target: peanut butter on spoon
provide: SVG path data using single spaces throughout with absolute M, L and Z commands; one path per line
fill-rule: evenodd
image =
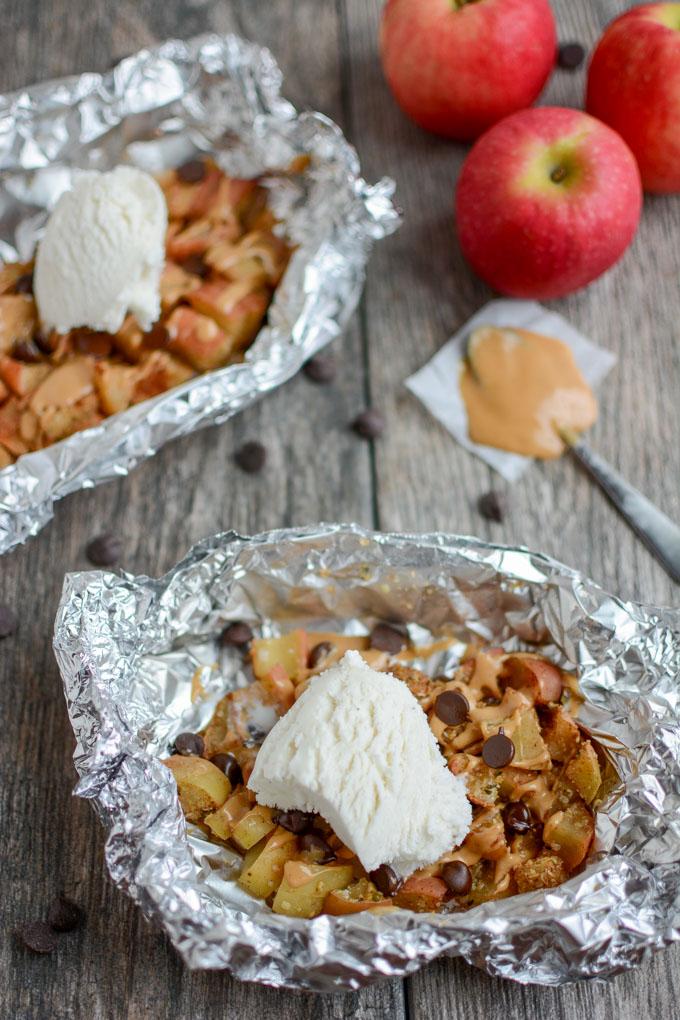
M 526 330 L 485 326 L 477 329 L 470 335 L 466 360 L 461 370 L 460 386 L 467 411 L 469 436 L 475 442 L 528 456 L 547 459 L 560 456 L 565 449 L 559 430 L 581 432 L 592 426 L 597 417 L 597 405 L 594 395 L 582 375 L 568 346 L 556 339 Z

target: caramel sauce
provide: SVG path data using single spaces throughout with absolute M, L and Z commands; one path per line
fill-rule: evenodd
M 566 448 L 556 428 L 580 432 L 590 427 L 597 419 L 597 404 L 594 396 L 576 364 L 571 349 L 559 340 L 525 330 L 486 326 L 476 329 L 470 337 L 466 361 L 461 371 L 460 386 L 467 411 L 469 436 L 474 442 L 527 456 L 547 459 L 560 456 Z

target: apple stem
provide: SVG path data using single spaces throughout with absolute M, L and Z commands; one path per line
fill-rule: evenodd
M 476 2 L 480 2 L 480 0 L 452 0 L 455 9 L 461 9 L 465 6 Z
M 551 180 L 555 183 L 560 183 L 564 181 L 568 175 L 567 169 L 563 166 L 558 166 L 551 172 L 550 176 Z

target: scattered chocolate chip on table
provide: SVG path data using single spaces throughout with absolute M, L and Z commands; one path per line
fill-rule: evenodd
M 114 535 L 110 534 L 104 534 L 97 537 L 90 542 L 86 549 L 86 556 L 93 565 L 103 567 L 113 566 L 119 562 L 123 554 L 123 544 L 121 539 Z
M 337 364 L 333 354 L 323 352 L 313 356 L 307 361 L 303 368 L 304 374 L 313 382 L 321 384 L 326 384 L 334 380 L 337 374 Z
M 562 69 L 571 70 L 575 70 L 579 68 L 585 59 L 586 53 L 584 46 L 577 42 L 570 42 L 558 46 L 557 63 Z
M 251 474 L 259 473 L 265 465 L 267 457 L 267 451 L 263 444 L 257 441 L 248 441 L 241 446 L 234 455 L 234 459 L 237 465 L 245 472 Z
M 385 421 L 383 416 L 375 409 L 369 408 L 359 414 L 352 422 L 352 427 L 356 434 L 363 438 L 371 440 L 380 437 L 383 433 L 385 429 Z

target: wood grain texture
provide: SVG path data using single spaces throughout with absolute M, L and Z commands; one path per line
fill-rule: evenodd
M 86 930 L 62 939 L 55 957 L 29 957 L 7 937 L 0 938 L 1 1015 L 26 1020 L 186 1020 L 312 1018 L 537 1018 L 675 1016 L 680 995 L 680 949 L 661 953 L 634 972 L 604 984 L 543 991 L 489 978 L 459 961 L 439 961 L 406 982 L 388 982 L 357 995 L 312 997 L 242 985 L 223 974 L 188 974 L 162 935 L 150 927 L 103 873 L 103 833 L 87 804 L 73 799 L 72 739 L 49 639 L 64 572 L 85 567 L 84 546 L 95 533 L 114 528 L 125 536 L 127 570 L 161 574 L 202 536 L 230 527 L 245 531 L 338 518 L 386 528 L 453 530 L 509 542 L 523 541 L 583 569 L 621 595 L 664 603 L 676 601 L 670 581 L 573 464 L 567 462 L 534 468 L 510 493 L 511 511 L 504 526 L 489 525 L 475 511 L 476 496 L 497 482 L 486 467 L 462 451 L 403 388 L 403 383 L 491 293 L 468 272 L 453 236 L 451 212 L 454 181 L 466 149 L 422 134 L 397 111 L 382 80 L 376 55 L 380 0 L 120 0 L 4 0 L 0 89 L 12 89 L 38 79 L 105 67 L 121 56 L 163 38 L 230 29 L 271 46 L 285 71 L 287 95 L 300 106 L 323 110 L 339 122 L 359 149 L 367 178 L 394 175 L 406 220 L 401 232 L 377 248 L 359 316 L 335 350 L 344 368 L 333 387 L 315 387 L 302 376 L 226 425 L 174 442 L 129 477 L 59 504 L 54 522 L 34 541 L 0 560 L 0 599 L 18 607 L 22 618 L 19 636 L 0 643 L 0 709 L 3 721 L 0 781 L 2 932 L 39 913 L 61 887 L 87 907 Z M 648 199 L 639 237 L 621 265 L 584 293 L 553 305 L 620 357 L 603 395 L 601 420 L 592 444 L 671 514 L 679 517 L 677 414 L 680 364 L 677 356 L 680 198 Z M 554 0 L 562 38 L 591 43 L 604 23 L 628 5 L 621 0 Z M 373 449 L 352 437 L 346 424 L 370 400 L 386 412 L 389 430 Z M 233 449 L 246 438 L 262 438 L 270 452 L 263 475 L 246 477 L 232 467 Z M 584 75 L 557 71 L 545 100 L 579 106 Z

